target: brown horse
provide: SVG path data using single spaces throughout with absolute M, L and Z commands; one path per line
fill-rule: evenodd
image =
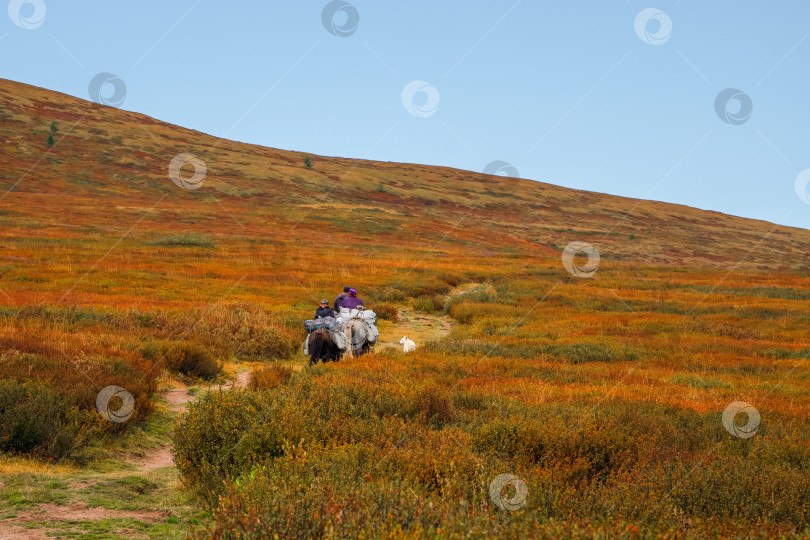
M 311 366 L 320 361 L 324 362 L 329 361 L 337 361 L 340 357 L 340 352 L 330 337 L 329 330 L 322 328 L 311 332 L 309 338 L 309 344 L 310 358 L 309 365 Z

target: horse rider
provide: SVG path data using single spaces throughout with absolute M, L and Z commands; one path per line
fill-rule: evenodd
M 334 312 L 339 313 L 341 308 L 341 304 L 344 299 L 349 296 L 350 286 L 345 286 L 342 293 L 337 296 L 334 302 Z
M 326 299 L 322 299 L 319 306 L 316 310 L 314 318 L 315 319 L 330 317 L 334 317 L 334 313 L 328 302 Z
M 354 309 L 358 307 L 364 307 L 363 301 L 357 297 L 357 290 L 354 288 L 349 288 L 348 296 L 343 299 L 341 303 L 342 308 Z

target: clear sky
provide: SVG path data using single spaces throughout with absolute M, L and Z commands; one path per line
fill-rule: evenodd
M 88 99 L 90 82 L 98 73 L 114 73 L 127 86 L 122 108 L 215 135 L 267 146 L 335 156 L 441 165 L 482 172 L 495 159 L 512 164 L 505 172 L 568 187 L 683 204 L 810 229 L 810 204 L 798 176 L 810 166 L 810 2 L 714 1 L 683 0 L 648 3 L 636 0 L 548 1 L 354 1 L 338 4 L 319 1 L 141 0 L 137 2 L 30 0 L 11 0 L 7 16 L 0 16 L 0 76 Z M 101 85 L 101 99 L 114 99 L 115 86 Z

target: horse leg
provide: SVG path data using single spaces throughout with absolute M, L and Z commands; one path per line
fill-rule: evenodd
M 351 322 L 346 324 L 345 333 L 348 340 L 349 344 L 346 351 L 343 356 L 343 359 L 349 359 L 353 358 L 352 343 L 352 326 Z
M 338 361 L 339 352 L 336 343 L 332 340 L 330 335 L 329 345 L 327 349 L 327 354 L 330 361 L 334 362 Z

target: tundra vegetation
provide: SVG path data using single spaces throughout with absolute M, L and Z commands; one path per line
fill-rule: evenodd
M 810 535 L 810 377 L 807 370 L 810 285 L 807 262 L 810 233 L 708 213 L 650 202 L 620 223 L 633 202 L 513 180 L 435 168 L 320 158 L 308 168 L 301 154 L 224 142 L 213 151 L 213 138 L 119 111 L 4 82 L 0 86 L 6 135 L 20 139 L 2 150 L 0 216 L 0 526 L 72 537 L 232 538 L 431 537 L 745 537 Z M 369 356 L 307 368 L 299 347 L 318 298 L 355 285 L 368 306 L 379 311 L 380 344 Z M 210 179 L 197 191 L 182 191 L 165 176 L 167 162 L 182 150 L 206 157 Z M 598 248 L 603 259 L 592 279 L 574 278 L 562 265 L 559 254 L 569 242 L 585 239 Z M 95 407 L 99 391 L 114 384 L 133 396 L 132 416 L 120 423 L 104 420 Z M 735 436 L 722 422 L 723 411 L 735 400 L 750 403 L 762 418 L 753 437 Z M 514 474 L 526 487 L 525 500 L 510 511 L 493 502 L 490 485 L 500 474 Z M 30 178 L 22 176 L 42 154 L 42 142 L 29 123 L 72 125 L 89 115 L 51 149 Z M 245 388 L 220 387 L 246 370 L 252 374 Z M 397 342 L 405 334 L 419 344 L 406 356 Z M 520 495 L 513 484 L 501 492 L 508 501 Z M 179 393 L 193 400 L 185 408 L 172 401 Z M 144 466 L 165 450 L 168 462 Z M 516 198 L 535 188 L 528 207 Z M 80 155 L 96 157 L 91 165 L 76 160 Z
M 280 274 L 315 266 L 323 258 L 304 248 L 288 250 L 288 260 L 275 277 L 243 282 L 219 305 L 214 299 L 232 284 L 222 271 L 240 277 L 251 262 L 203 245 L 148 252 L 150 242 L 130 239 L 81 292 L 106 296 L 108 305 L 61 305 L 54 301 L 4 306 L 0 312 L 2 355 L 0 442 L 5 453 L 6 493 L 37 477 L 13 471 L 23 456 L 91 468 L 117 439 L 150 430 L 161 402 L 156 392 L 171 380 L 192 384 L 225 378 L 221 366 L 251 365 L 255 371 L 247 390 L 208 391 L 175 421 L 172 438 L 183 492 L 212 517 L 201 520 L 194 534 L 249 537 L 408 536 L 491 536 L 654 532 L 703 535 L 716 530 L 726 535 L 797 533 L 807 528 L 810 499 L 810 425 L 807 420 L 806 328 L 810 315 L 807 279 L 790 273 L 725 276 L 722 290 L 707 295 L 702 285 L 723 280 L 724 272 L 687 267 L 636 267 L 631 263 L 603 264 L 596 279 L 573 279 L 557 261 L 505 256 L 485 262 L 457 255 L 455 270 L 427 268 L 400 282 L 413 260 L 388 258 L 358 284 L 370 306 L 386 303 L 417 310 L 421 298 L 445 297 L 439 312 L 449 314 L 453 329 L 406 356 L 394 345 L 362 358 L 303 369 L 301 320 L 311 315 L 311 301 Z M 7 262 L 3 285 L 10 295 L 46 298 L 60 287 L 32 261 Z M 123 425 L 103 421 L 95 411 L 95 395 L 110 383 L 126 388 L 135 397 L 134 415 Z M 733 436 L 722 426 L 721 413 L 735 399 L 753 403 L 763 419 L 757 434 L 748 440 Z M 519 476 L 529 489 L 524 507 L 511 512 L 497 508 L 489 498 L 489 483 L 502 472 Z M 194 308 L 173 285 L 161 285 L 142 298 L 132 293 L 156 284 L 140 267 L 186 267 L 184 290 L 211 297 Z M 327 272 L 307 276 L 314 291 L 330 290 L 334 277 Z M 287 284 L 285 293 L 263 288 L 264 280 Z M 393 333 L 398 321 L 379 321 L 382 334 Z M 120 268 L 121 259 L 139 261 L 134 267 Z M 12 277 L 25 275 L 43 279 L 21 282 Z M 233 239 L 225 250 L 240 251 Z

